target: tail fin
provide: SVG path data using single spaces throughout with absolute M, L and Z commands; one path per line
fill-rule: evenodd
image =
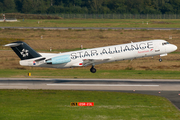
M 16 41 L 18 42 L 9 43 L 11 44 L 7 44 L 4 46 L 8 46 L 12 48 L 14 52 L 18 55 L 21 60 L 32 59 L 32 58 L 41 57 L 41 55 L 34 50 L 28 45 L 24 42 L 20 41 Z

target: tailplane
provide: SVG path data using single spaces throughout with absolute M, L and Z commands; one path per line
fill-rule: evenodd
M 7 44 L 4 46 L 8 46 L 12 48 L 14 52 L 18 55 L 21 60 L 31 59 L 34 58 L 41 57 L 41 55 L 34 50 L 27 44 L 26 43 L 21 41 L 16 41 L 18 42 L 9 43 L 11 44 Z

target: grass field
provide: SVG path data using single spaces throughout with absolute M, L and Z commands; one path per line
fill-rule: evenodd
M 70 19 L 46 20 L 36 20 L 26 19 L 23 21 L 24 20 L 19 20 L 20 22 L 11 23 L 3 22 L 0 23 L 0 26 L 7 26 L 30 27 L 122 27 L 126 28 L 129 27 L 144 28 L 148 27 L 153 28 L 179 28 L 180 26 L 180 21 L 177 19 Z M 148 25 L 147 23 L 148 21 Z
M 161 97 L 146 95 L 126 93 L 116 92 L 111 92 L 89 91 L 67 91 L 45 90 L 0 90 L 0 119 L 2 120 L 21 119 L 32 120 L 36 119 L 41 120 L 55 120 L 59 119 L 64 120 L 131 120 L 129 119 L 136 120 L 178 120 L 180 117 L 180 112 L 166 99 Z M 70 104 L 72 102 L 94 102 L 95 105 L 92 107 L 71 107 Z
M 153 70 L 154 71 L 148 70 L 97 70 L 97 73 L 93 74 L 89 71 L 89 67 L 88 69 L 81 68 L 77 69 L 48 69 L 42 70 L 44 69 L 39 70 L 31 68 L 33 69 L 29 70 L 13 69 L 0 69 L 0 76 L 1 78 L 5 77 L 20 78 L 28 77 L 28 73 L 30 72 L 32 76 L 28 78 L 76 78 L 82 78 L 103 79 L 180 79 L 180 71 L 171 71 Z
M 44 51 L 44 50 L 48 51 L 51 46 L 54 52 L 58 52 L 66 50 L 70 50 L 80 48 L 81 44 L 85 48 L 90 48 L 106 46 L 119 44 L 123 44 L 125 43 L 142 41 L 156 39 L 162 39 L 166 40 L 175 45 L 180 46 L 179 37 L 180 39 L 180 31 L 176 30 L 168 31 L 162 31 L 156 30 L 158 31 L 144 30 L 21 30 L 13 29 L 11 30 L 7 29 L 3 29 L 5 30 L 0 30 L 0 45 L 3 45 L 8 43 L 4 41 L 10 41 L 8 42 L 14 41 L 23 40 L 26 42 L 35 49 L 39 51 Z M 0 49 L 7 49 L 7 47 L 4 47 L 0 46 Z M 172 39 L 168 39 L 171 35 Z M 179 48 L 178 51 L 180 52 Z

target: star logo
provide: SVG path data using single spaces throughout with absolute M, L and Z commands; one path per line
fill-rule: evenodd
M 29 51 L 25 49 L 23 49 L 22 52 L 20 52 L 23 57 L 25 57 L 29 55 L 28 53 Z

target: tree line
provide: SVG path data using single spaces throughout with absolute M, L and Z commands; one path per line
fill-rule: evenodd
M 15 12 L 22 13 L 43 14 L 72 14 L 124 14 L 180 14 L 180 0 L 0 0 L 0 12 L 3 13 L 17 13 Z

